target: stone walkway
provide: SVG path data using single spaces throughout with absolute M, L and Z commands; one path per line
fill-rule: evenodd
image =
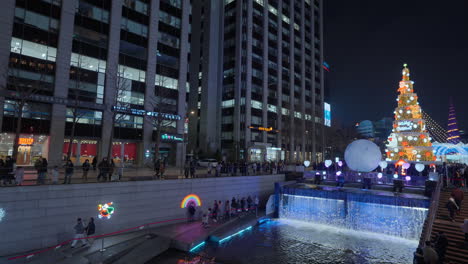
M 150 250 L 144 250 L 137 255 L 141 258 L 145 258 L 144 254 L 158 254 L 163 252 L 169 248 L 169 247 L 184 251 L 189 251 L 192 247 L 205 240 L 213 234 L 229 233 L 231 229 L 236 231 L 236 226 L 240 226 L 249 221 L 256 221 L 257 217 L 253 212 L 239 217 L 233 218 L 227 221 L 215 223 L 211 222 L 209 228 L 204 228 L 199 220 L 191 223 L 183 222 L 175 224 L 161 226 L 153 228 L 144 228 L 134 232 L 124 233 L 94 240 L 91 246 L 89 244 L 83 247 L 81 242 L 77 242 L 77 247 L 71 248 L 69 243 L 59 248 L 50 250 L 36 255 L 30 258 L 24 258 L 13 260 L 8 260 L 10 256 L 0 257 L 0 263 L 10 264 L 29 263 L 35 264 L 48 263 L 79 264 L 84 263 L 127 263 L 123 260 L 130 256 L 131 251 L 145 243 L 153 243 Z M 129 263 L 140 263 L 132 257 Z M 156 256 L 147 255 L 146 258 L 148 260 Z M 103 248 L 107 250 L 101 252 Z M 262 211 L 261 215 L 265 215 Z

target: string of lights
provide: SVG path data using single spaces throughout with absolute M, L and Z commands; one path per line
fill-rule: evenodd
M 425 120 L 427 129 L 431 136 L 436 141 L 440 143 L 444 143 L 447 142 L 447 133 L 445 129 L 441 126 L 433 119 L 432 119 L 428 113 L 422 110 L 421 109 L 423 119 Z

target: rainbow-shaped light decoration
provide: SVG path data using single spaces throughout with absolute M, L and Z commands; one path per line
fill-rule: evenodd
M 197 206 L 201 206 L 202 204 L 201 200 L 198 195 L 194 194 L 190 194 L 185 197 L 184 198 L 181 203 L 180 208 L 186 208 L 190 203 L 194 203 Z

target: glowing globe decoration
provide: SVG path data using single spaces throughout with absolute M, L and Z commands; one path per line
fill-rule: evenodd
M 322 174 L 325 175 L 326 175 L 326 171 L 323 171 Z
M 336 174 L 338 176 L 339 176 L 343 173 L 341 171 L 337 171 Z
M 380 180 L 383 176 L 383 174 L 382 173 L 378 173 L 377 176 Z
M 327 168 L 331 166 L 332 165 L 332 161 L 330 160 L 325 160 L 325 162 L 324 163 Z
M 405 163 L 401 166 L 405 169 L 407 169 L 411 166 L 410 165 L 409 163 Z
M 98 205 L 98 209 L 99 213 L 98 218 L 101 219 L 110 219 L 112 214 L 113 214 L 115 210 L 113 206 L 113 202 L 108 202 L 110 203 L 100 204 Z
M 424 164 L 419 163 L 415 165 L 415 167 L 418 172 L 422 172 L 423 171 L 425 167 Z
M 410 181 L 411 179 L 411 177 L 409 176 L 407 176 L 405 177 L 406 181 Z
M 379 166 L 383 169 L 387 168 L 388 164 L 386 161 L 381 161 L 380 163 L 379 161 Z
M 342 161 L 338 161 L 338 166 L 342 167 L 343 166 L 343 162 Z
M 394 174 L 393 177 L 395 179 L 399 178 L 398 177 L 398 174 Z
M 305 167 L 309 167 L 310 163 L 310 161 L 306 160 L 307 161 L 303 161 L 305 162 L 303 163 Z
M 381 159 L 382 155 L 378 146 L 374 142 L 367 140 L 361 139 L 353 142 L 347 146 L 344 157 L 347 164 L 350 169 L 354 171 L 363 172 L 369 172 L 373 170 L 378 166 Z

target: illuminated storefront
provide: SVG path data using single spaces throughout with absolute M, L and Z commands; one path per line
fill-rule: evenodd
M 33 165 L 36 160 L 41 157 L 47 159 L 49 150 L 49 137 L 46 135 L 41 135 L 21 134 L 19 139 L 18 154 L 16 158 L 18 167 L 20 165 Z M 13 153 L 13 141 L 16 136 L 12 133 L 3 133 L 0 137 L 0 158 L 4 160 L 7 156 L 11 156 Z

